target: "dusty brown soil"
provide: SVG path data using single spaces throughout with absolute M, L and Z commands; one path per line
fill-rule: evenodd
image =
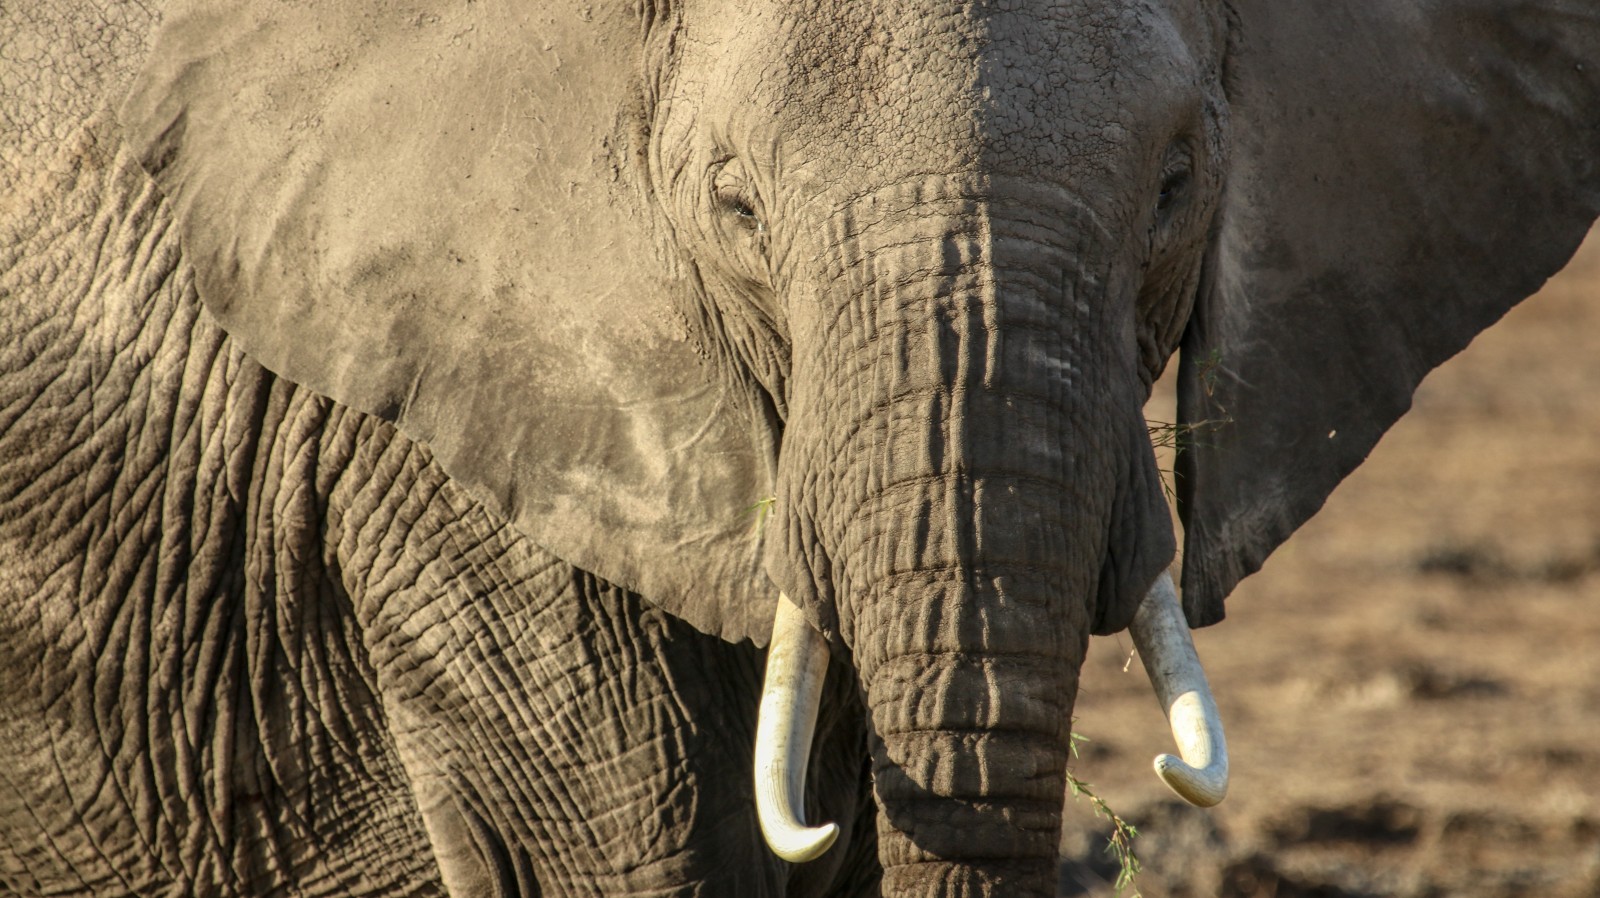
M 1177 805 L 1148 770 L 1151 757 L 1168 747 L 1160 712 L 1125 637 L 1096 640 L 1084 672 L 1076 729 L 1091 739 L 1075 769 L 1116 809 L 1142 826 L 1143 895 L 1254 898 L 1600 896 L 1600 234 L 1597 230 L 1566 271 L 1423 383 L 1413 408 L 1318 514 L 1230 598 L 1228 620 L 1195 635 L 1227 726 L 1234 771 L 1229 799 L 1212 812 Z M 1075 858 L 1062 875 L 1064 895 L 1106 895 L 1114 866 L 1101 854 L 1090 809 L 1082 803 L 1065 841 Z M 1149 417 L 1171 421 L 1170 406 L 1157 401 Z

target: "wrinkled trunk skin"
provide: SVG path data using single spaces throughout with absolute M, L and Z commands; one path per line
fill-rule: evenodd
M 791 594 L 808 595 L 816 621 L 850 647 L 867 704 L 886 896 L 1053 895 L 1073 700 L 1120 483 L 1127 478 L 1126 406 L 1131 398 L 1131 316 L 1109 283 L 1079 270 L 1094 223 L 1066 206 L 1003 219 L 982 196 L 932 200 L 927 185 L 916 185 L 913 198 L 879 196 L 876 206 L 950 207 L 949 217 L 924 215 L 913 229 L 874 226 L 838 235 L 837 244 L 862 253 L 840 276 L 852 299 L 813 333 L 817 350 L 808 356 L 797 336 L 796 366 L 798 390 L 785 446 L 782 502 L 802 510 L 790 518 L 789 564 Z
M 962 566 L 888 578 L 868 586 L 861 601 L 872 610 L 859 627 L 877 638 L 862 638 L 856 655 L 871 714 L 874 787 L 882 812 L 878 834 L 887 895 L 1052 895 L 1072 708 L 1087 632 L 1083 607 L 1063 585 L 1018 562 L 969 572 Z M 957 524 L 953 529 L 992 541 L 999 527 Z

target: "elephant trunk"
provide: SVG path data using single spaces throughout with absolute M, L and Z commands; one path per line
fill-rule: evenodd
M 838 293 L 794 300 L 792 306 L 821 313 L 794 319 L 794 385 L 778 476 L 782 537 L 767 568 L 812 623 L 849 647 L 870 714 L 870 744 L 885 895 L 1051 895 L 1054 890 L 1073 701 L 1089 635 L 1119 584 L 1114 555 L 1171 553 L 1165 505 L 1136 493 L 1150 452 L 1142 420 L 1130 289 L 1108 273 L 1086 271 L 1082 260 L 1105 257 L 1106 231 L 1059 193 L 1020 189 L 1007 217 L 995 215 L 997 185 L 941 193 L 920 182 L 911 190 L 874 196 L 870 216 L 842 216 L 831 246 L 853 261 L 822 281 Z M 1160 538 L 1146 536 L 1148 508 L 1159 512 Z M 918 213 L 905 228 L 894 225 L 900 210 Z M 1157 571 L 1134 572 L 1140 592 Z
M 871 716 L 870 741 L 874 786 L 880 809 L 879 855 L 885 869 L 884 890 L 888 895 L 1053 895 L 1073 702 L 1089 630 L 1086 601 L 1093 583 L 1068 584 L 1075 577 L 1041 558 L 1027 559 L 1006 547 L 1018 525 L 958 527 L 991 558 L 981 563 L 912 568 L 869 585 L 855 654 Z M 973 489 L 1007 491 L 1015 484 L 978 476 Z M 937 481 L 931 492 L 960 495 L 961 489 Z M 940 502 L 929 503 L 935 520 L 943 516 Z
M 993 287 L 946 299 L 954 320 L 922 358 L 948 378 L 926 390 L 908 390 L 885 404 L 892 454 L 843 529 L 842 578 L 848 585 L 845 621 L 870 717 L 869 741 L 886 896 L 1054 895 L 1073 705 L 1104 557 L 1120 452 L 1100 391 L 1073 380 L 1096 361 L 1077 357 L 1072 334 L 1049 295 L 1024 286 L 1048 283 L 1038 272 L 1000 269 L 989 274 Z M 914 381 L 918 373 L 897 371 L 884 380 Z

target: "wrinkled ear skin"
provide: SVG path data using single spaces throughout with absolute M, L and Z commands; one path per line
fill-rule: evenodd
M 1600 210 L 1600 5 L 1590 0 L 1341 0 L 1233 0 L 1235 31 L 1227 85 L 1231 114 L 1231 167 L 1211 264 L 1182 346 L 1179 417 L 1186 422 L 1229 422 L 1201 432 L 1177 464 L 1180 509 L 1186 528 L 1183 596 L 1192 626 L 1221 620 L 1226 594 L 1314 512 L 1403 412 L 1421 379 L 1566 264 Z
M 644 129 L 641 48 L 646 27 L 637 4 L 411 4 L 351 0 L 331 4 L 173 3 L 145 72 L 121 112 L 125 128 L 148 169 L 172 201 L 204 304 L 267 368 L 362 411 L 388 418 L 429 446 L 446 471 L 509 514 L 519 528 L 565 560 L 645 596 L 709 634 L 765 642 L 774 599 L 761 576 L 751 506 L 771 491 L 773 440 L 704 361 L 670 298 L 678 285 L 636 176 Z

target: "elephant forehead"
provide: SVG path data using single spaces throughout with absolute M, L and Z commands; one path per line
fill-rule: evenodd
M 827 163 L 871 165 L 885 159 L 931 171 L 1015 169 L 1036 173 L 1043 167 L 1067 169 L 1122 157 L 1129 147 L 1166 139 L 1173 118 L 1197 104 L 1216 70 L 1222 19 L 1199 3 L 1073 2 L 1046 4 L 951 2 L 905 4 L 878 0 L 840 5 L 814 0 L 780 0 L 769 8 L 770 28 L 751 51 L 733 55 L 756 76 L 728 80 L 754 89 L 757 105 L 775 110 L 769 124 L 778 143 L 838 144 Z M 755 32 L 724 23 L 732 42 L 750 41 Z

